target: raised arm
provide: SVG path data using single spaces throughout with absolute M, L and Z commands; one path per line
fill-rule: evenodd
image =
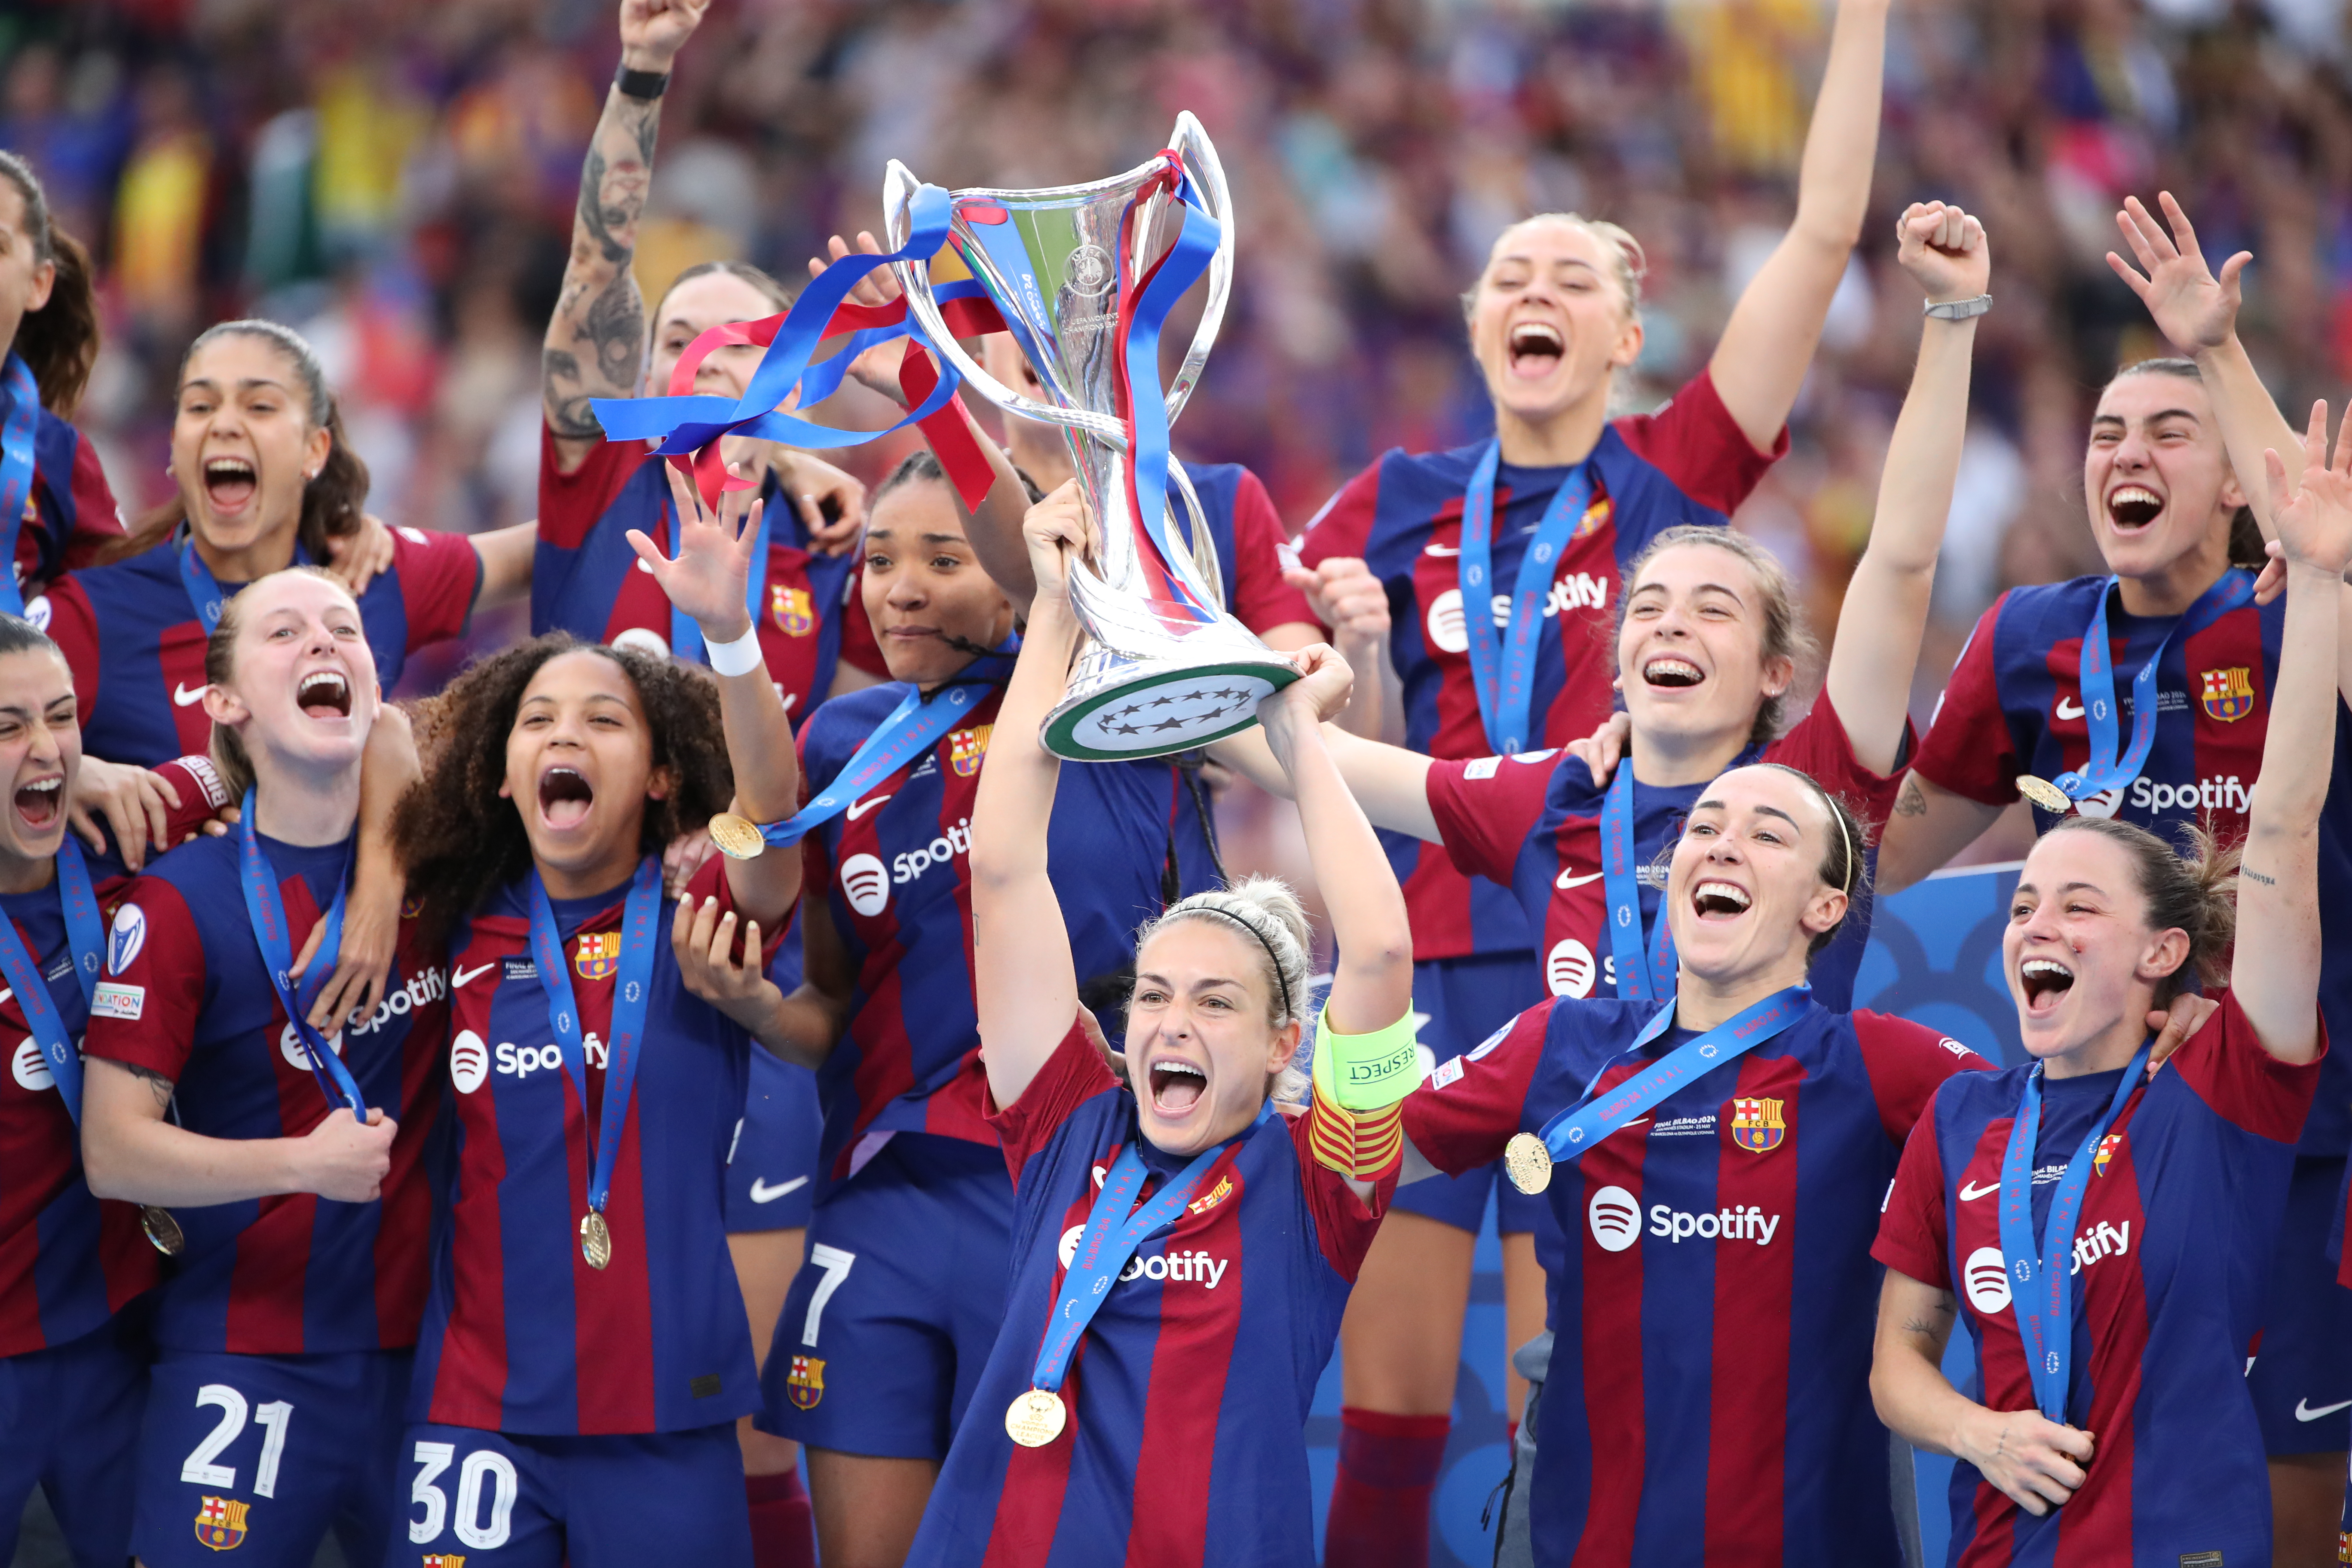
M 1924 319 L 1919 357 L 1889 445 L 1869 540 L 1845 593 L 1824 685 L 1861 763 L 1878 773 L 1892 772 L 1899 758 L 1913 679 L 1966 430 L 1975 318 L 1953 322 L 1930 316 Z M 1969 300 L 1988 292 L 1990 254 L 1980 224 L 1955 205 L 1915 203 L 1901 217 L 1899 261 L 1934 304 Z
M 1734 308 L 1709 363 L 1709 374 L 1727 411 L 1759 451 L 1769 451 L 1777 441 L 1816 351 L 1823 322 L 1864 218 L 1881 115 L 1883 65 L 1889 0 L 1840 0 L 1825 70 L 1803 148 L 1795 221 Z
M 1320 723 L 1321 716 L 1345 710 L 1353 675 L 1334 649 L 1318 645 L 1294 656 L 1303 677 L 1258 705 L 1265 741 L 1291 784 L 1317 883 L 1330 916 L 1339 958 L 1326 1008 L 1331 1026 L 1343 1035 L 1370 1035 L 1398 1022 L 1412 1006 L 1412 943 L 1403 895 L 1370 825 L 1335 762 L 1326 737 L 1355 738 Z
M 2265 452 L 2266 490 L 2287 565 L 2287 602 L 2260 773 L 2252 790 L 2238 893 L 2238 922 L 2230 988 L 2266 1050 L 2282 1061 L 2308 1062 L 2318 1051 L 2317 994 L 2321 952 L 2316 863 L 2318 820 L 2329 789 L 2337 700 L 2336 652 L 2341 627 L 2342 576 L 2352 553 L 2352 431 L 2338 431 L 2333 467 L 2328 462 L 2326 404 L 2315 403 L 2302 447 L 2300 486 L 2290 489 L 2281 452 Z
M 543 344 L 542 385 L 544 413 L 562 472 L 575 470 L 604 433 L 590 409 L 590 398 L 635 396 L 646 345 L 646 305 L 632 272 L 638 224 L 647 199 L 661 102 L 624 93 L 617 83 L 609 89 L 583 168 L 569 259 Z M 619 16 L 623 69 L 666 77 L 677 52 L 698 24 L 710 0 L 622 0 Z
M 683 474 L 669 468 L 673 504 L 679 521 L 679 556 L 667 560 L 643 531 L 629 530 L 627 540 L 677 608 L 694 618 L 701 628 L 717 678 L 726 741 L 734 781 L 736 811 L 758 823 L 776 822 L 791 816 L 799 805 L 799 764 L 786 710 L 765 666 L 745 601 L 761 504 L 748 489 L 725 493 L 714 516 Z M 798 855 L 771 851 L 751 859 L 730 859 L 726 868 L 732 901 L 745 919 L 770 934 L 780 930 L 800 891 L 802 862 Z
M 1060 763 L 1038 740 L 1046 715 L 1061 696 L 1081 630 L 1068 598 L 1067 561 L 1087 546 L 1089 525 L 1073 479 L 1030 510 L 1024 531 L 1036 586 L 1024 643 L 996 722 L 972 812 L 970 866 L 977 1016 L 991 1093 L 998 1106 L 1013 1105 L 1058 1044 L 1079 1009 L 1076 976 L 1066 923 L 1048 873 L 1047 839 Z
M 1373 826 L 1439 843 L 1442 837 L 1427 795 L 1427 779 L 1433 759 L 1423 754 L 1355 735 L 1333 723 L 1321 728 L 1322 747 L 1345 785 Z M 1208 749 L 1212 756 L 1279 798 L 1293 798 L 1293 781 L 1268 742 L 1268 732 L 1261 726 L 1213 743 Z

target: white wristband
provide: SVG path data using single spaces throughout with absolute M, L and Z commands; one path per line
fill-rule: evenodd
M 741 637 L 730 642 L 706 641 L 706 656 L 709 666 L 719 676 L 729 677 L 745 675 L 762 668 L 764 662 L 756 623 Z

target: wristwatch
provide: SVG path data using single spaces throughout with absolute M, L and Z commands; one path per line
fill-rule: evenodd
M 1992 297 L 1988 293 L 1964 300 L 1929 303 L 1925 306 L 1924 314 L 1928 317 L 1951 321 L 1965 321 L 1988 312 L 1992 306 Z
M 643 100 L 656 100 L 663 96 L 669 79 L 669 73 L 633 69 L 624 65 L 616 70 L 613 84 L 623 95 Z

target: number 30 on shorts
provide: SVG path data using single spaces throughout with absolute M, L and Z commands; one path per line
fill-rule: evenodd
M 412 1488 L 412 1503 L 423 1506 L 423 1519 L 411 1518 L 407 1531 L 412 1543 L 425 1544 L 435 1541 L 448 1524 L 460 1543 L 481 1552 L 505 1546 L 519 1488 L 518 1474 L 507 1456 L 493 1450 L 478 1450 L 467 1455 L 459 1468 L 454 1509 L 438 1480 L 455 1460 L 455 1445 L 445 1442 L 417 1441 L 413 1458 L 419 1468 Z

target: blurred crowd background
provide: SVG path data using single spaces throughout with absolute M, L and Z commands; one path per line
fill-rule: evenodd
M 1252 464 L 1297 529 L 1352 471 L 1389 446 L 1446 447 L 1486 428 L 1455 302 L 1496 232 L 1527 211 L 1569 207 L 1621 220 L 1648 247 L 1648 338 L 1635 394 L 1654 402 L 1703 363 L 1730 301 L 1784 225 L 1830 13 L 1819 0 L 717 0 L 667 96 L 649 224 L 637 259 L 648 295 L 690 260 L 739 256 L 793 279 L 828 233 L 877 225 L 881 171 L 894 155 L 939 184 L 1029 186 L 1105 175 L 1149 156 L 1181 108 L 1199 112 L 1223 152 L 1242 223 L 1234 307 L 1177 438 L 1184 455 Z M 258 311 L 297 324 L 320 346 L 388 521 L 472 531 L 534 514 L 540 339 L 562 269 L 583 150 L 616 57 L 612 0 L 18 0 L 0 20 L 0 144 L 27 154 L 47 181 L 58 218 L 99 257 L 108 345 L 81 415 L 128 509 L 159 497 L 171 374 L 183 344 L 210 320 Z M 1738 519 L 1800 569 L 1824 629 L 1870 523 L 1876 475 L 1915 345 L 1917 296 L 1893 264 L 1892 217 L 1910 199 L 1942 195 L 1984 215 L 1993 239 L 1997 307 L 1979 337 L 1974 413 L 1923 675 L 1923 713 L 1970 623 L 2001 586 L 2095 567 L 2077 476 L 2091 394 L 2117 362 L 2162 350 L 2104 261 L 2120 195 L 2173 189 L 2198 219 L 2212 258 L 2251 248 L 2249 346 L 2288 404 L 2342 388 L 2352 363 L 2352 107 L 2336 0 L 1902 0 L 1895 12 L 1874 209 L 1794 423 L 1793 448 Z M 896 453 L 871 447 L 845 460 L 871 473 Z

